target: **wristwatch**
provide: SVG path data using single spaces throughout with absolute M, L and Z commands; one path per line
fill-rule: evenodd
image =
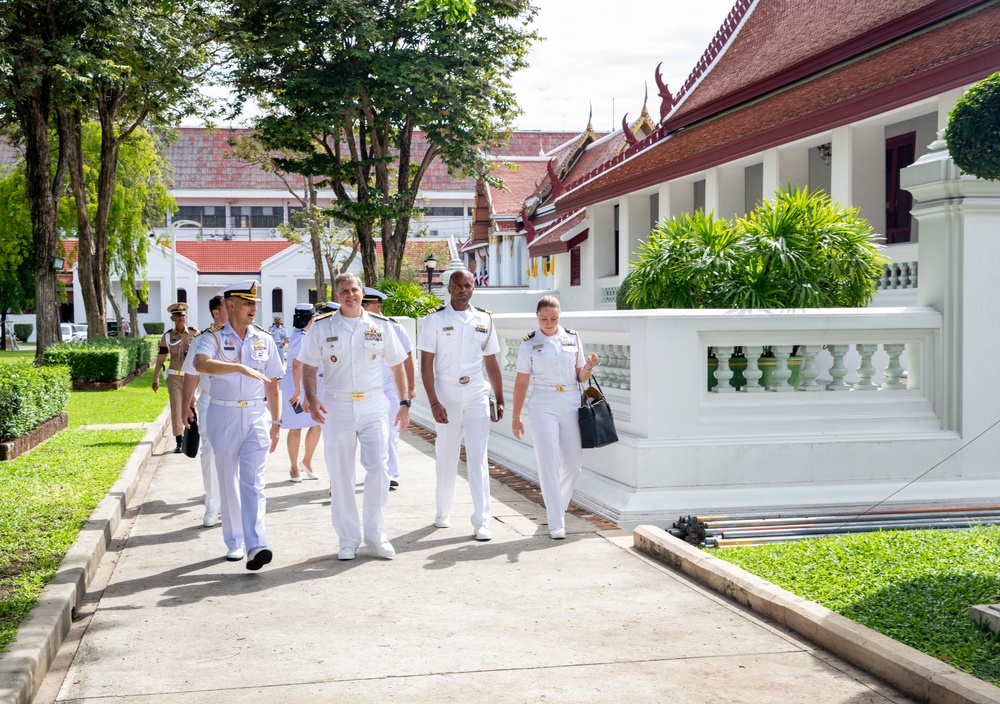
M 269 421 L 272 426 L 273 425 L 281 426 L 282 425 L 282 421 L 279 417 L 279 419 Z
M 401 400 L 399 404 L 400 408 L 404 406 L 408 408 L 412 407 L 412 401 L 408 399 L 404 400 Z

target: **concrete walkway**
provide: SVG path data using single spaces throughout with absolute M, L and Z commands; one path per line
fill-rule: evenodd
M 199 463 L 159 449 L 115 547 L 106 555 L 80 618 L 35 701 L 88 703 L 243 702 L 254 696 L 268 702 L 647 702 L 856 704 L 912 701 L 855 668 L 632 549 L 632 536 L 571 517 L 567 541 L 550 540 L 542 506 L 493 480 L 493 541 L 475 542 L 467 517 L 472 510 L 466 482 L 460 479 L 450 529 L 434 529 L 434 447 L 414 433 L 404 433 L 401 451 L 404 475 L 389 501 L 390 538 L 399 555 L 383 561 L 364 548 L 352 563 L 336 560 L 337 540 L 331 526 L 321 443 L 315 466 L 321 480 L 290 484 L 284 441 L 268 463 L 268 527 L 274 561 L 257 574 L 225 559 L 220 527 L 202 528 Z

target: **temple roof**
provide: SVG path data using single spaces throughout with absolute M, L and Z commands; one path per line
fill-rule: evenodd
M 276 254 L 296 245 L 284 239 L 260 241 L 251 240 L 215 241 L 203 242 L 178 240 L 176 243 L 177 253 L 194 262 L 201 274 L 232 274 L 241 273 L 252 274 L 259 273 L 263 262 Z

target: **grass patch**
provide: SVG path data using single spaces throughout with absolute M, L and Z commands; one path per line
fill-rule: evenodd
M 63 557 L 96 505 L 105 497 L 145 432 L 141 430 L 65 430 L 31 451 L 11 461 L 0 463 L 0 652 L 15 638 L 20 623 L 35 603 L 42 589 L 55 573 Z
M 157 418 L 169 401 L 166 386 L 162 384 L 159 392 L 153 393 L 152 388 L 153 371 L 150 369 L 126 386 L 116 391 L 71 391 L 67 410 L 70 426 L 75 428 L 85 424 L 104 424 L 152 422 Z
M 35 354 L 35 349 L 23 349 L 21 350 L 0 350 L 0 364 L 11 364 L 26 361 L 33 361 Z
M 744 546 L 712 550 L 712 554 L 763 578 L 803 598 L 814 601 L 854 621 L 941 660 L 976 677 L 1000 686 L 1000 635 L 976 626 L 967 615 L 972 605 L 1000 603 L 1000 526 L 981 526 L 965 531 L 890 531 L 812 539 L 772 545 Z

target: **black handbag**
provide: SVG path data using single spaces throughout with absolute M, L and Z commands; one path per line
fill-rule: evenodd
M 196 457 L 198 452 L 200 441 L 200 431 L 199 431 L 197 414 L 195 413 L 189 425 L 184 431 L 182 441 L 182 450 L 185 455 L 190 458 Z
M 618 441 L 618 437 L 611 409 L 600 387 L 599 383 L 591 378 L 587 387 L 582 389 L 581 406 L 578 410 L 578 419 L 580 430 L 582 447 L 586 449 L 602 447 Z

